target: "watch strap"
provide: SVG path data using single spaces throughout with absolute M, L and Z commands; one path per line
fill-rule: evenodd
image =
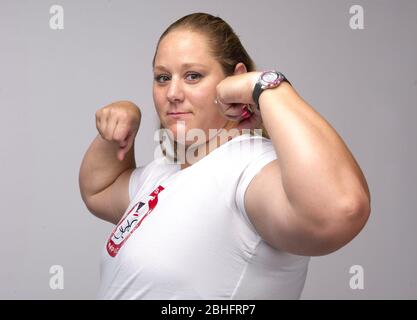
M 261 93 L 267 89 L 268 89 L 268 87 L 262 88 L 262 84 L 260 80 L 262 75 L 261 75 L 255 86 L 253 90 L 252 97 L 258 110 L 260 110 L 259 105 L 259 100 Z M 277 87 L 284 81 L 291 85 L 290 81 L 280 72 L 276 72 L 283 77 L 282 78 L 282 79 L 277 86 L 271 87 L 273 88 Z

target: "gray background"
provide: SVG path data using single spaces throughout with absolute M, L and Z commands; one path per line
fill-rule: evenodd
M 0 270 L 0 299 L 94 299 L 99 282 L 99 259 L 102 248 L 113 226 L 96 218 L 87 211 L 79 195 L 78 176 L 81 159 L 96 133 L 94 113 L 97 109 L 116 100 L 132 100 L 140 106 L 143 114 L 142 123 L 136 143 L 137 163 L 141 165 L 151 162 L 156 145 L 153 135 L 158 123 L 151 96 L 152 73 L 151 62 L 158 37 L 171 22 L 188 13 L 201 11 L 219 15 L 232 25 L 260 69 L 277 68 L 285 73 L 302 96 L 333 125 L 354 154 L 367 178 L 372 196 L 372 211 L 370 219 L 361 234 L 345 247 L 330 255 L 312 258 L 302 299 L 417 299 L 416 205 L 417 153 L 415 145 L 417 88 L 417 1 L 236 1 L 29 1 L 0 1 L 0 66 L 1 148 L 0 211 L 1 215 Z M 354 4 L 363 5 L 365 26 L 364 30 L 352 30 L 349 26 L 349 7 Z M 49 25 L 49 9 L 54 3 L 64 6 L 64 30 L 50 30 Z M 365 273 L 364 290 L 352 290 L 349 286 L 349 267 L 361 264 Z M 63 290 L 52 290 L 49 286 L 51 265 L 63 265 L 65 278 Z

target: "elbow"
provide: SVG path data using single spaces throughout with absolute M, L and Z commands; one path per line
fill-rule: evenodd
M 97 209 L 94 202 L 93 203 L 91 195 L 90 197 L 83 195 L 82 194 L 82 198 L 86 209 L 92 214 L 97 217 L 99 217 L 99 215 L 97 213 Z
M 355 228 L 359 229 L 358 232 L 363 228 L 369 218 L 371 210 L 370 200 L 368 196 L 357 196 L 359 197 L 354 197 L 346 201 L 342 207 L 341 211 L 342 219 L 347 223 Z
M 317 238 L 317 244 L 314 251 L 311 255 L 314 256 L 320 256 L 332 253 L 340 249 L 349 243 L 361 232 L 369 218 L 371 210 L 369 198 L 365 197 L 363 198 L 359 198 L 347 200 L 344 203 L 336 213 L 335 212 L 327 219 L 326 223 L 323 223 L 320 231 L 316 231 L 319 236 Z

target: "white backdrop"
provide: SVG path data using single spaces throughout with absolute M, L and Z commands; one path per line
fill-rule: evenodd
M 79 195 L 78 174 L 82 157 L 96 134 L 94 115 L 97 109 L 116 100 L 132 100 L 142 108 L 143 118 L 136 144 L 137 163 L 141 165 L 151 161 L 156 144 L 152 139 L 158 123 L 151 96 L 152 73 L 151 63 L 156 43 L 161 33 L 170 23 L 187 14 L 199 11 L 219 15 L 232 25 L 260 69 L 276 68 L 284 72 L 301 95 L 333 125 L 353 152 L 368 180 L 372 197 L 372 211 L 370 220 L 360 235 L 344 248 L 327 256 L 312 258 L 302 299 L 354 299 L 417 298 L 416 202 L 417 154 L 415 141 L 417 112 L 417 44 L 414 37 L 417 27 L 417 1 L 332 1 L 328 0 L 188 1 L 22 1 L 0 0 L 0 64 L 1 150 L 0 211 L 2 219 L 0 254 L 0 299 L 94 299 L 99 282 L 99 258 L 106 239 L 113 226 L 96 218 L 87 211 Z M 60 5 L 64 10 L 64 28 L 55 30 L 50 27 L 51 5 Z M 364 289 L 352 289 L 350 268 L 356 264 L 363 268 Z M 353 3 L 363 8 L 363 29 L 351 28 L 360 22 L 356 13 L 349 13 Z M 63 270 L 63 289 L 53 289 L 54 277 Z M 50 270 L 56 264 L 63 269 Z

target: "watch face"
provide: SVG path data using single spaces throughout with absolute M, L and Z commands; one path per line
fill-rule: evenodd
M 275 83 L 278 77 L 277 73 L 276 73 L 272 71 L 268 71 L 270 72 L 265 72 L 262 76 L 262 80 L 269 84 L 271 84 Z

